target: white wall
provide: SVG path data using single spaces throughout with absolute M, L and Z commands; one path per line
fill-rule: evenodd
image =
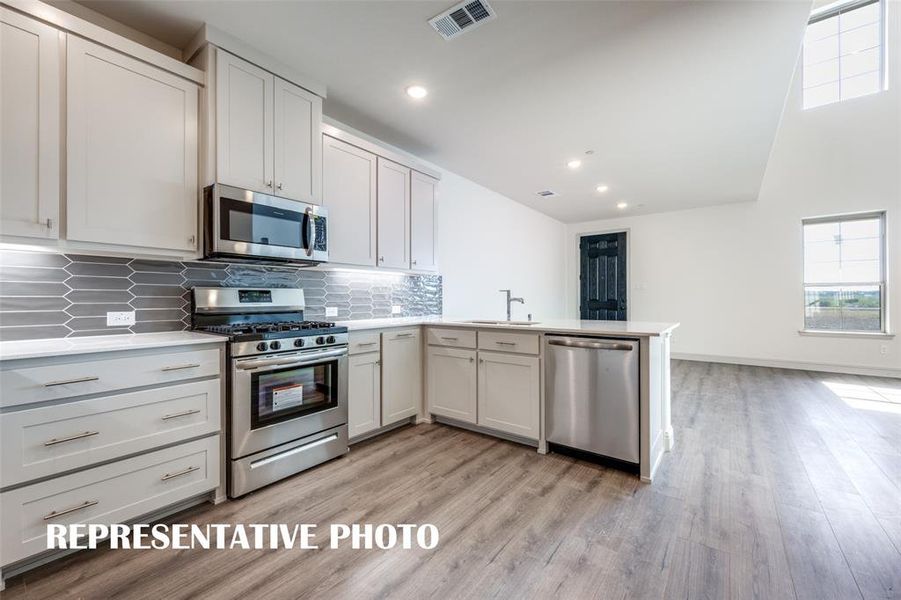
M 566 247 L 568 316 L 578 315 L 578 238 L 582 233 L 629 229 L 631 319 L 682 322 L 673 339 L 673 353 L 752 362 L 784 361 L 822 366 L 852 367 L 901 374 L 901 339 L 858 339 L 799 336 L 803 320 L 801 222 L 804 217 L 874 210 L 888 211 L 889 321 L 892 332 L 901 330 L 901 86 L 901 2 L 889 3 L 889 91 L 807 111 L 801 110 L 800 68 L 796 74 L 757 202 L 568 225 Z
M 504 296 L 497 290 L 509 287 L 516 296 L 525 298 L 525 305 L 513 303 L 513 319 L 524 320 L 530 312 L 535 320 L 562 317 L 564 312 L 564 224 L 455 174 L 444 171 L 440 185 L 438 234 L 440 271 L 443 277 L 444 297 L 444 314 L 449 317 L 506 318 Z

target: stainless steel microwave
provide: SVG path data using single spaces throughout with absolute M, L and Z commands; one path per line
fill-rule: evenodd
M 281 262 L 315 264 L 328 261 L 328 217 L 326 208 L 315 205 L 215 183 L 204 190 L 204 254 L 207 259 L 258 262 Z

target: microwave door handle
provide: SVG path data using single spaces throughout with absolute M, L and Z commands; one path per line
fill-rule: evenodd
M 304 212 L 306 223 L 306 236 L 305 251 L 308 256 L 312 256 L 313 252 L 313 247 L 315 243 L 314 236 L 315 235 L 314 220 L 312 213 L 312 207 L 307 207 Z

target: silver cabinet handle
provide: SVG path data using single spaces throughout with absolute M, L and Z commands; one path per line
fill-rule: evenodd
M 198 409 L 190 409 L 178 413 L 174 413 L 162 416 L 161 419 L 164 420 L 168 420 L 180 417 L 188 416 L 194 414 L 202 412 Z
M 379 360 L 377 360 L 373 363 L 377 366 L 380 366 L 381 365 L 381 361 Z
M 384 256 L 380 256 L 378 259 L 379 262 L 384 262 Z
M 180 471 L 173 473 L 167 473 L 161 477 L 161 481 L 166 481 L 174 478 L 188 474 L 195 471 L 199 470 L 200 467 L 190 466 Z
M 368 342 L 362 343 L 364 342 L 360 342 L 356 344 L 359 346 L 372 346 L 377 344 L 377 342 Z
M 583 349 L 613 350 L 626 351 L 632 351 L 635 347 L 630 344 L 620 343 L 588 342 L 553 339 L 548 341 L 549 345 L 568 347 Z
M 280 182 L 277 184 L 277 188 L 280 190 L 284 189 L 283 188 L 283 184 L 284 183 Z
M 411 262 L 411 264 L 415 266 L 416 264 L 417 266 L 417 260 L 415 259 L 414 258 Z
M 77 383 L 81 383 L 94 381 L 98 381 L 100 377 L 94 376 L 87 376 L 85 377 L 77 378 L 66 380 L 62 380 L 49 382 L 42 385 L 45 387 L 51 387 L 72 384 Z
M 67 442 L 85 438 L 94 436 L 99 434 L 99 431 L 87 431 L 85 432 L 62 438 L 54 438 L 44 442 L 44 446 L 51 446 Z
M 186 364 L 182 365 L 179 365 L 163 367 L 161 370 L 164 372 L 175 371 L 196 368 L 198 368 L 202 365 L 198 364 Z
M 272 188 L 273 183 L 272 180 L 267 180 L 266 184 L 265 182 L 266 187 Z
M 474 362 L 475 359 L 472 357 L 470 357 L 469 360 L 470 363 Z
M 53 511 L 42 517 L 45 521 L 71 513 L 80 510 L 96 505 L 100 502 L 97 500 L 88 500 L 77 506 L 62 510 L 58 511 Z
M 512 342 L 496 341 L 495 343 L 498 345 L 509 346 L 514 346 L 518 344 L 514 342 Z
M 439 339 L 445 340 L 452 341 L 456 341 L 459 339 L 456 337 L 443 336 Z
M 51 218 L 47 218 L 46 221 L 46 225 L 47 229 L 52 229 L 53 227 L 53 222 Z
M 395 338 L 408 338 L 413 337 L 414 334 L 412 333 L 399 333 L 401 334 L 396 334 Z

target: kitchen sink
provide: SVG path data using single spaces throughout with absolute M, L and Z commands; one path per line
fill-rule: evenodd
M 540 324 L 539 322 L 533 321 L 517 321 L 495 320 L 471 320 L 462 322 L 466 323 L 475 324 L 498 325 L 521 326 L 528 326 Z

